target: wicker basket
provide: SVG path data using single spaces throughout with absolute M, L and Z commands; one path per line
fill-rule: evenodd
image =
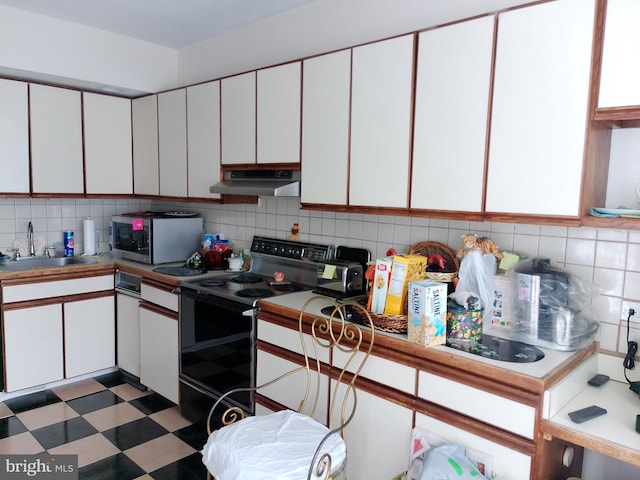
M 373 312 L 369 312 L 375 329 L 390 333 L 408 333 L 408 315 L 377 314 Z
M 417 255 L 422 255 L 428 258 L 435 254 L 441 255 L 445 263 L 445 272 L 457 272 L 460 266 L 460 262 L 455 253 L 452 249 L 442 243 L 430 241 L 416 243 L 410 246 L 407 252 L 408 254 Z
M 408 329 L 408 315 L 392 314 L 382 314 L 369 311 L 373 325 L 375 329 L 389 333 L 407 333 Z M 367 304 L 367 298 L 365 297 L 357 301 L 366 308 Z

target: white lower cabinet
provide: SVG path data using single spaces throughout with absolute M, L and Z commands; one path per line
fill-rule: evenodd
M 505 446 L 469 432 L 462 429 L 429 416 L 417 412 L 415 421 L 416 427 L 436 435 L 447 443 L 454 443 L 479 453 L 490 459 L 487 466 L 492 469 L 496 476 L 502 480 L 529 480 L 532 463 L 531 457 L 523 453 L 511 449 Z M 490 472 L 486 472 L 491 479 Z
M 389 479 L 407 469 L 413 413 L 412 409 L 407 408 L 375 395 L 371 394 L 360 389 L 357 393 L 357 408 L 355 416 L 346 431 L 346 436 L 348 456 L 347 467 L 347 478 L 354 479 Z
M 96 298 L 24 308 L 10 309 L 4 312 L 4 330 L 6 391 L 10 392 L 45 384 L 115 366 L 115 345 L 114 302 L 113 295 Z
M 116 311 L 117 333 L 117 364 L 119 368 L 139 378 L 140 376 L 140 324 L 139 299 L 123 294 L 116 294 Z
M 3 326 L 2 331 L 4 346 L 5 392 L 11 392 L 41 385 L 115 366 L 115 309 L 113 292 L 114 282 L 112 273 L 88 277 L 77 276 L 66 280 L 11 284 L 12 281 L 2 282 L 1 289 Z
M 177 317 L 164 315 L 155 311 L 140 306 L 140 382 L 154 391 L 175 403 L 179 403 L 178 372 L 179 355 L 178 324 Z
M 63 353 L 63 338 L 62 307 L 61 303 L 30 308 L 11 310 L 3 312 L 3 333 L 5 360 L 5 392 L 11 392 L 60 380 L 64 378 Z
M 68 378 L 115 366 L 115 309 L 113 296 L 97 298 L 70 302 L 64 304 L 64 331 L 65 377 Z

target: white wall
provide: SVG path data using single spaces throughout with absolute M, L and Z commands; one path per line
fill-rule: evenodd
M 444 0 L 440 2 L 419 0 L 316 0 L 296 9 L 270 18 L 258 23 L 179 50 L 178 68 L 180 84 L 185 85 L 298 59 L 414 31 L 448 22 L 531 2 L 522 0 Z M 446 3 L 446 9 L 437 7 Z
M 7 74 L 13 76 L 23 71 L 26 78 L 41 80 L 73 79 L 83 82 L 108 85 L 145 92 L 154 92 L 177 87 L 177 51 L 172 49 L 73 23 L 0 5 L 0 75 Z M 82 85 L 78 82 L 68 81 L 64 84 Z

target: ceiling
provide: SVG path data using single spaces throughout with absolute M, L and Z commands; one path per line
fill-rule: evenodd
M 251 24 L 316 0 L 0 0 L 0 4 L 93 27 L 176 49 L 211 38 L 226 32 Z

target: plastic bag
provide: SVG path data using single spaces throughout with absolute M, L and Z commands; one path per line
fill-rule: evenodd
M 480 473 L 475 464 L 467 458 L 464 448 L 455 444 L 444 444 L 428 450 L 424 458 L 420 475 L 419 480 L 447 480 L 451 479 L 462 480 L 479 480 L 487 478 Z
M 449 296 L 458 304 L 469 310 L 480 310 L 491 306 L 493 301 L 494 287 L 494 277 L 496 269 L 496 257 L 491 254 L 484 254 L 479 248 L 466 254 L 462 259 L 458 275 L 459 279 L 456 287 L 456 291 Z M 479 305 L 473 305 L 474 300 L 473 297 L 479 301 Z
M 596 285 L 582 280 L 564 269 L 552 266 L 549 258 L 535 258 L 529 261 L 521 262 L 513 266 L 507 273 L 512 285 L 512 303 L 513 319 L 511 335 L 515 340 L 552 349 L 569 351 L 583 348 L 591 344 L 599 327 L 599 321 L 592 316 L 590 305 L 592 298 L 599 293 Z

